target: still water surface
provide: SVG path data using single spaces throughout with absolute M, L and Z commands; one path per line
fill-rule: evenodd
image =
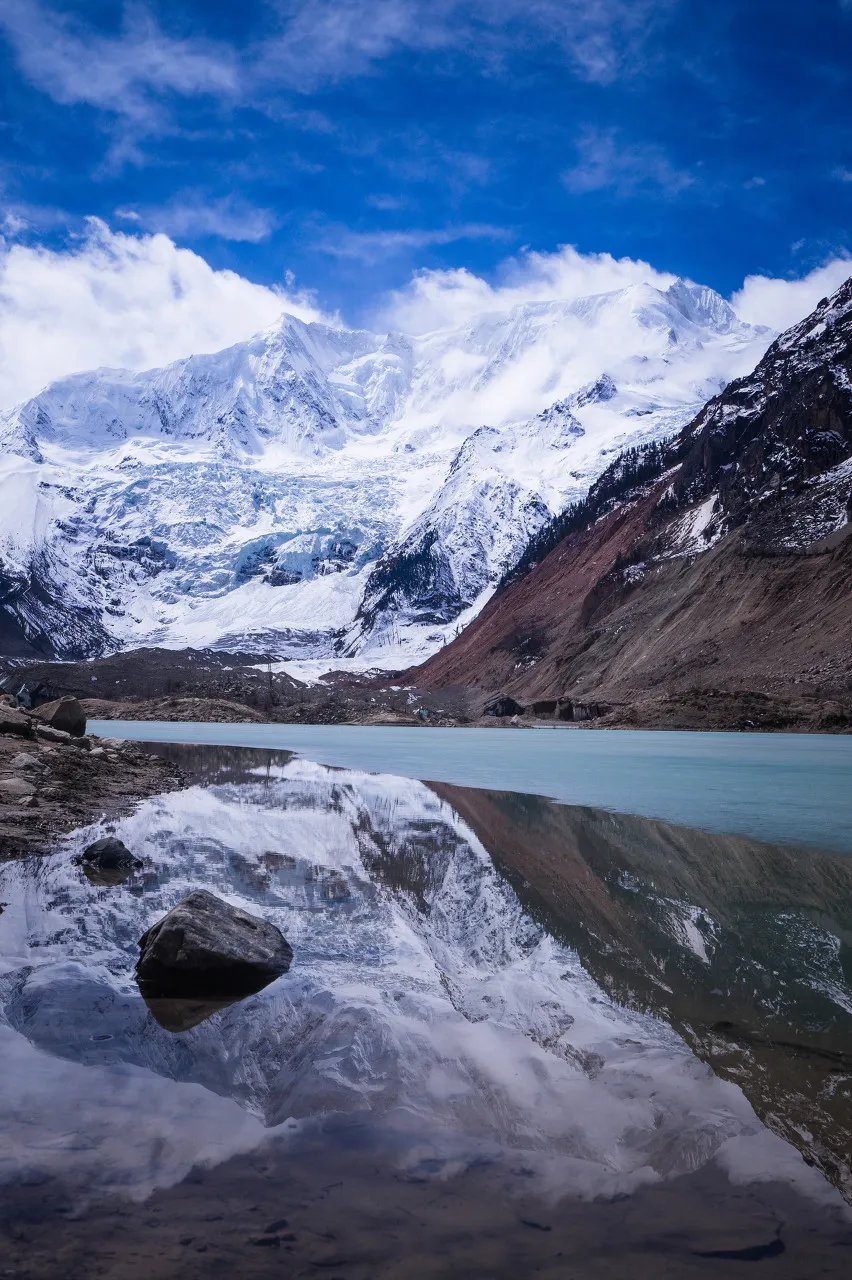
M 478 787 L 494 787 L 667 820 L 705 829 L 852 852 L 852 736 L 631 731 L 407 728 L 399 727 L 92 721 L 91 732 L 152 742 L 172 742 L 286 749 L 326 764 Z
M 738 1276 L 753 1261 L 771 1278 L 846 1277 L 852 1253 L 852 859 L 517 793 L 325 766 L 284 752 L 163 746 L 192 776 L 186 789 L 147 800 L 113 828 L 145 864 L 121 883 L 92 883 L 73 858 L 102 828 L 75 832 L 54 854 L 0 865 L 0 1238 L 7 1274 L 34 1277 L 334 1276 L 348 1280 L 544 1276 L 586 1280 Z M 140 934 L 191 889 L 203 887 L 278 924 L 295 949 L 292 970 L 259 993 L 239 1002 L 146 1004 L 132 977 Z

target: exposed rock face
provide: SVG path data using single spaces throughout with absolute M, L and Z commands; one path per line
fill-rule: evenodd
M 248 993 L 258 990 L 289 969 L 293 953 L 289 944 L 276 926 L 226 903 L 203 889 L 190 894 L 140 939 L 141 954 L 136 969 L 137 978 L 145 995 L 168 997 L 215 997 Z
M 852 592 L 852 543 L 849 514 L 852 491 L 852 279 L 772 345 L 751 376 L 735 381 L 668 445 L 628 450 L 613 462 L 583 502 L 568 510 L 531 544 L 520 565 L 468 630 L 415 672 L 412 680 L 429 688 L 464 684 L 529 703 L 550 698 L 583 705 L 614 706 L 613 719 L 677 724 L 680 704 L 720 690 L 722 698 L 769 697 L 775 709 L 760 727 L 784 727 L 783 708 L 804 701 L 823 711 L 809 722 L 806 707 L 796 713 L 814 728 L 852 727 Z M 660 712 L 658 721 L 635 710 L 640 704 Z M 732 723 L 754 727 L 745 712 Z
M 78 699 L 72 695 L 68 695 L 54 702 L 48 703 L 38 708 L 35 714 L 45 723 L 58 731 L 68 733 L 76 737 L 82 737 L 86 731 L 86 715 Z
M 486 705 L 484 709 L 484 715 L 499 718 L 510 717 L 520 714 L 524 711 L 524 707 L 512 698 L 504 696 L 499 696 Z

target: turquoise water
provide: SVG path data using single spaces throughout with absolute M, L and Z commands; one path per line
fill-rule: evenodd
M 419 779 L 537 794 L 567 803 L 587 805 L 766 840 L 852 853 L 852 737 L 822 735 L 496 729 L 454 729 L 315 725 L 92 721 L 89 728 L 95 734 L 138 740 L 285 749 L 321 763 Z

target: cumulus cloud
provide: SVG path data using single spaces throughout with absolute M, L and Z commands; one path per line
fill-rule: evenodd
M 798 279 L 786 279 L 755 275 L 747 276 L 742 287 L 733 294 L 730 302 L 740 317 L 750 323 L 767 325 L 776 330 L 784 330 L 808 314 L 824 296 L 831 294 L 852 274 L 852 256 L 843 253 Z
M 499 311 L 527 302 L 575 299 L 647 282 L 664 290 L 675 280 L 674 274 L 659 271 L 644 261 L 602 253 L 583 254 L 568 244 L 551 253 L 527 252 L 506 261 L 499 267 L 494 284 L 466 269 L 425 270 L 417 272 L 405 288 L 393 292 L 379 311 L 377 321 L 380 326 L 412 333 L 421 333 L 462 324 L 473 317 L 489 311 Z
M 307 320 L 323 318 L 312 297 L 291 288 L 271 288 L 248 281 L 232 271 L 217 271 L 193 251 L 178 247 L 164 234 L 140 236 L 115 233 L 98 220 L 90 220 L 85 237 L 68 251 L 0 242 L 0 407 L 7 407 L 31 395 L 51 380 L 73 372 L 101 366 L 141 369 L 161 365 L 189 354 L 214 351 L 246 338 L 274 321 L 285 310 Z

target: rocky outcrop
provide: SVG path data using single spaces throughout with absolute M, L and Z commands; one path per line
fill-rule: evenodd
M 474 624 L 407 679 L 427 688 L 466 686 L 481 690 L 482 705 L 497 691 L 526 705 L 549 700 L 603 713 L 598 718 L 615 723 L 645 723 L 642 708 L 653 702 L 653 723 L 688 727 L 756 727 L 748 708 L 755 698 L 771 699 L 774 714 L 758 727 L 852 728 L 852 623 L 850 509 L 852 490 L 852 279 L 808 318 L 778 338 L 751 376 L 734 381 L 670 444 L 633 448 L 615 460 L 583 501 L 570 508 L 537 537 Z M 709 691 L 722 718 L 697 721 L 691 713 Z
M 139 939 L 141 954 L 135 971 L 144 995 L 158 997 L 220 997 L 249 993 L 260 989 L 289 969 L 294 953 L 278 927 L 226 903 L 203 889 L 191 893 Z

